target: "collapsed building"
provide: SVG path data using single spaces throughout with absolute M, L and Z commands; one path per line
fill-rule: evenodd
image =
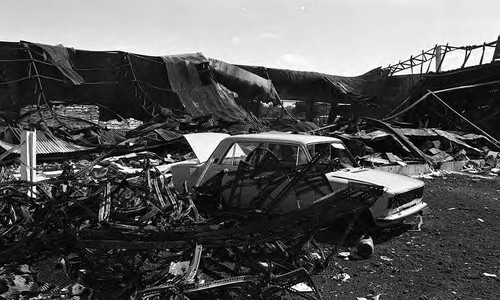
M 142 120 L 160 115 L 162 108 L 167 108 L 175 114 L 188 113 L 193 118 L 210 115 L 217 119 L 228 122 L 243 120 L 249 123 L 256 121 L 237 105 L 236 98 L 247 99 L 257 98 L 265 102 L 278 101 L 278 97 L 269 81 L 221 62 L 209 66 L 210 61 L 201 54 L 195 54 L 159 57 L 150 57 L 122 52 L 100 52 L 69 49 L 62 46 L 51 46 L 26 42 L 16 43 L 4 43 L 0 45 L 2 56 L 2 117 L 10 122 L 22 120 L 20 108 L 33 104 L 38 108 L 45 107 L 50 110 L 55 104 L 91 104 L 100 106 L 103 120 L 120 116 Z M 234 76 L 237 71 L 247 76 L 244 88 L 233 88 L 242 85 Z M 216 74 L 223 84 L 213 78 Z M 216 72 L 211 71 L 217 65 Z M 237 95 L 231 90 L 237 90 Z
M 196 191 L 209 201 L 195 204 L 188 192 L 173 189 L 171 176 L 161 168 L 175 161 L 190 159 L 194 155 L 186 142 L 186 133 L 212 131 L 235 133 L 282 129 L 310 134 L 332 135 L 342 139 L 359 159 L 369 166 L 420 164 L 435 166 L 449 161 L 498 156 L 497 107 L 499 52 L 496 42 L 461 49 L 447 46 L 443 55 L 437 49 L 393 66 L 378 68 L 360 76 L 352 77 L 230 64 L 198 54 L 155 57 L 117 51 L 86 51 L 21 41 L 0 43 L 0 147 L 4 149 L 1 155 L 0 198 L 0 284 L 0 295 L 28 294 L 54 297 L 162 299 L 246 298 L 278 299 L 287 293 L 307 299 L 322 299 L 309 274 L 325 267 L 351 231 L 354 221 L 367 207 L 366 202 L 380 194 L 380 187 L 355 184 L 339 192 L 326 195 L 324 204 L 307 210 L 281 216 L 250 212 L 236 214 L 218 210 L 218 190 L 209 184 Z M 307 101 L 309 109 L 308 118 L 312 121 L 314 102 L 330 103 L 329 126 L 321 127 L 284 117 L 280 127 L 258 119 L 262 103 L 281 105 L 282 99 Z M 446 51 L 465 50 L 467 60 L 471 50 L 496 46 L 492 62 L 453 70 L 439 72 Z M 332 216 L 348 212 L 352 219 L 329 254 L 314 241 L 314 234 L 328 224 Z M 37 130 L 35 153 L 41 165 L 27 167 L 43 173 L 30 181 L 20 179 L 20 170 L 25 163 L 18 160 L 25 130 Z M 316 160 L 303 168 L 283 175 L 292 182 L 308 185 L 321 183 Z M 281 201 L 293 187 L 279 184 L 268 186 L 267 194 L 277 195 L 273 202 Z M 424 63 L 434 60 L 438 61 L 436 72 L 423 71 Z M 419 74 L 396 74 L 408 69 L 420 68 Z M 349 199 L 350 206 L 342 206 Z
M 467 136 L 459 141 L 473 144 L 465 150 L 474 157 L 487 155 L 488 150 L 467 151 L 472 148 L 496 149 L 498 135 L 495 131 L 498 115 L 495 99 L 499 80 L 496 70 L 499 50 L 496 41 L 478 46 L 454 47 L 438 46 L 408 60 L 386 68 L 377 68 L 360 76 L 346 77 L 317 73 L 230 64 L 198 54 L 155 57 L 117 51 L 87 51 L 27 42 L 2 42 L 0 46 L 1 60 L 0 95 L 1 117 L 11 128 L 4 127 L 3 141 L 12 144 L 19 143 L 19 137 L 10 132 L 13 127 L 32 128 L 83 146 L 115 145 L 126 140 L 126 132 L 142 124 L 141 128 L 147 128 L 149 124 L 162 122 L 165 126 L 153 130 L 182 131 L 228 129 L 233 132 L 243 132 L 268 130 L 259 118 L 261 103 L 280 104 L 281 98 L 308 102 L 308 120 L 314 117 L 314 103 L 325 102 L 330 104 L 329 125 L 341 116 L 349 122 L 358 117 L 374 118 L 399 127 L 416 128 L 437 128 L 442 130 L 477 134 L 474 138 Z M 464 62 L 459 69 L 441 72 L 447 53 L 465 51 Z M 474 50 L 482 51 L 479 65 L 465 66 Z M 495 48 L 491 63 L 482 63 L 487 48 Z M 318 128 L 309 126 L 283 127 L 295 131 L 310 131 Z M 405 137 L 420 139 L 430 135 L 413 131 Z M 447 138 L 434 132 L 431 136 L 439 136 L 440 141 L 456 144 L 456 139 Z M 430 162 L 434 161 L 419 154 L 408 157 Z M 357 142 L 367 142 L 369 138 L 361 132 Z M 430 72 L 432 63 L 436 63 L 436 72 Z M 412 74 L 398 75 L 410 69 Z M 487 145 L 476 147 L 484 139 Z M 465 146 L 459 142 L 460 152 Z M 343 128 L 339 125 L 328 130 Z M 378 127 L 370 131 L 384 130 Z M 402 152 L 413 152 L 404 148 Z

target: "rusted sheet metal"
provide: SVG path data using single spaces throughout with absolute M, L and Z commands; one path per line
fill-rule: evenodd
M 243 92 L 250 96 L 254 99 L 258 99 L 266 103 L 271 102 L 277 105 L 281 103 L 280 98 L 271 80 L 270 79 L 266 79 L 242 68 L 214 59 L 210 59 L 210 66 L 214 72 L 218 81 L 227 87 L 232 90 Z
M 165 63 L 169 81 L 173 92 L 175 92 L 185 108 L 192 116 L 196 117 L 208 115 L 212 115 L 227 122 L 238 122 L 242 120 L 255 125 L 259 121 L 243 110 L 235 101 L 233 93 L 218 83 L 212 80 L 209 70 L 209 61 L 201 54 L 191 54 L 193 55 L 171 56 L 161 57 Z

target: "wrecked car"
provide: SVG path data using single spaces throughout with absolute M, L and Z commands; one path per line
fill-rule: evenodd
M 197 189 L 219 175 L 221 188 L 228 187 L 233 180 L 241 183 L 224 190 L 220 196 L 225 206 L 244 208 L 253 208 L 257 198 L 262 196 L 262 187 L 274 178 L 269 174 L 277 173 L 281 170 L 291 170 L 300 168 L 306 165 L 318 155 L 328 162 L 330 168 L 324 173 L 329 186 L 311 184 L 309 187 L 296 187 L 294 192 L 287 195 L 288 199 L 276 210 L 283 213 L 294 210 L 299 210 L 313 205 L 315 200 L 332 191 L 334 192 L 342 189 L 351 182 L 374 184 L 384 187 L 384 193 L 368 208 L 373 222 L 381 228 L 398 223 L 415 214 L 421 214 L 427 208 L 427 204 L 422 200 L 424 185 L 422 181 L 396 174 L 360 167 L 349 151 L 339 139 L 330 137 L 293 134 L 262 133 L 238 135 L 227 137 L 220 142 L 206 162 L 197 165 L 189 164 L 172 165 L 171 170 L 176 188 L 181 189 L 186 182 L 190 190 Z M 256 154 L 257 149 L 266 150 L 273 159 L 261 160 L 258 171 L 255 162 L 258 158 Z M 238 170 L 247 165 L 254 166 L 252 178 L 243 178 Z M 267 196 L 272 199 L 272 194 Z

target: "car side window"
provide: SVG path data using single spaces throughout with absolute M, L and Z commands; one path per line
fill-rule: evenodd
M 352 167 L 356 165 L 353 161 L 351 157 L 346 149 L 343 144 L 339 143 L 322 143 L 318 144 L 307 145 L 307 149 L 313 159 L 316 155 L 321 154 L 323 158 L 329 160 L 338 159 L 342 167 Z
M 319 154 L 321 154 L 323 158 L 328 159 L 332 159 L 331 146 L 330 144 L 315 144 L 313 153 L 311 153 L 311 157 L 312 155 L 313 157 Z
M 302 162 L 303 159 L 306 159 L 304 153 L 302 158 L 299 151 L 299 147 L 295 145 L 290 145 L 282 144 L 270 143 L 268 148 L 276 157 L 280 162 L 283 167 L 294 167 L 298 165 L 300 160 Z
M 305 151 L 301 148 L 299 148 L 299 151 L 297 161 L 297 165 L 303 165 L 308 163 L 307 155 L 306 155 Z
M 235 142 L 228 150 L 225 155 L 219 163 L 220 164 L 237 166 L 240 162 L 245 160 L 249 153 L 260 146 L 261 146 L 261 143 L 255 142 Z
M 332 148 L 334 157 L 340 158 L 339 159 L 340 163 L 345 167 L 352 167 L 354 166 L 353 162 L 345 149 L 346 148 L 342 145 L 340 144 L 332 144 L 333 147 Z

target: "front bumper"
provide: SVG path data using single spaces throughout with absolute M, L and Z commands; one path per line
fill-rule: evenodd
M 427 203 L 423 202 L 420 202 L 399 212 L 383 217 L 377 218 L 376 221 L 377 225 L 382 226 L 389 226 L 389 225 L 402 222 L 405 219 L 413 215 L 418 214 L 422 214 L 429 209 Z

